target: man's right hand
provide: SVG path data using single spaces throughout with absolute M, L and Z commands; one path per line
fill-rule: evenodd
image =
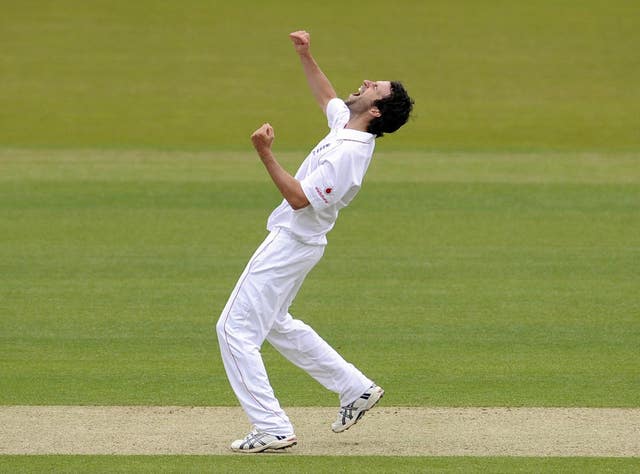
M 308 54 L 310 47 L 310 34 L 303 30 L 288 34 L 293 43 L 296 51 L 299 55 Z

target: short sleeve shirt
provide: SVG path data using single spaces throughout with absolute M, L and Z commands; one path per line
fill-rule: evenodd
M 375 136 L 369 133 L 345 128 L 350 118 L 350 111 L 342 99 L 334 98 L 327 105 L 326 113 L 330 132 L 308 155 L 294 177 L 299 180 L 310 205 L 302 209 L 294 210 L 285 200 L 273 211 L 268 220 L 267 227 L 270 231 L 279 227 L 286 229 L 302 242 L 314 245 L 323 245 L 327 244 L 326 235 L 334 226 L 340 210 L 349 204 L 360 189 L 375 147 Z

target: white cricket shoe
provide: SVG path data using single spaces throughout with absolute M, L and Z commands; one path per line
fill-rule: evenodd
M 348 405 L 341 407 L 337 419 L 332 425 L 332 431 L 337 433 L 345 431 L 360 420 L 365 413 L 367 411 L 376 405 L 376 403 L 384 396 L 384 390 L 380 387 L 374 384 L 356 400 Z
M 293 446 L 297 444 L 297 439 L 295 435 L 284 436 L 274 435 L 261 431 L 257 429 L 253 429 L 244 439 L 235 440 L 230 446 L 232 451 L 247 453 L 256 453 L 268 450 L 278 450 Z

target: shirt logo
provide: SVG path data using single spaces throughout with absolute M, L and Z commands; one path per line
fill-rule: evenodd
M 312 154 L 315 155 L 319 153 L 331 145 L 330 143 L 323 144 L 325 145 L 320 146 L 313 150 Z
M 322 190 L 316 186 L 315 189 L 315 190 L 318 195 L 322 200 L 325 204 L 329 204 L 329 201 L 327 200 L 322 192 Z
M 326 188 L 325 191 L 326 194 L 330 194 L 332 192 L 332 188 Z

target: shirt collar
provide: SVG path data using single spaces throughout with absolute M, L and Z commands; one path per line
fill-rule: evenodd
M 363 143 L 369 143 L 374 140 L 375 136 L 372 134 L 367 132 L 363 132 L 358 130 L 346 128 L 342 128 L 337 130 L 337 137 L 340 139 L 355 141 Z

